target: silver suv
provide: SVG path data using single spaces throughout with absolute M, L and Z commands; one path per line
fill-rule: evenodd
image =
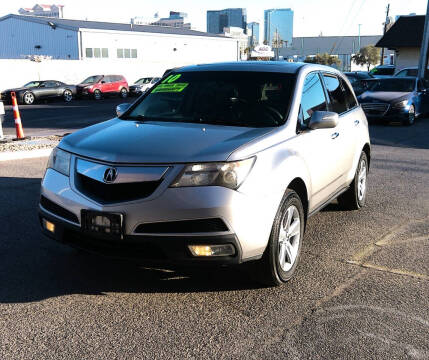
M 278 285 L 292 278 L 299 261 L 305 226 L 308 218 L 336 198 L 347 209 L 360 209 L 365 203 L 370 155 L 370 144 L 367 120 L 345 76 L 332 68 L 310 64 L 275 62 L 238 62 L 184 67 L 167 74 L 159 83 L 133 104 L 119 106 L 117 118 L 83 129 L 65 137 L 51 154 L 41 188 L 40 219 L 43 232 L 50 237 L 72 246 L 113 256 L 138 259 L 150 264 L 218 264 L 227 265 L 255 261 L 256 272 L 267 284 Z

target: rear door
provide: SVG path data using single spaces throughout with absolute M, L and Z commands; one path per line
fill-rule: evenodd
M 335 74 L 329 73 L 324 73 L 323 77 L 329 100 L 328 103 L 328 110 L 339 114 L 339 124 L 337 127 L 338 136 L 335 142 L 335 146 L 338 152 L 337 161 L 337 166 L 342 178 L 341 183 L 347 182 L 346 176 L 351 169 L 353 162 L 357 144 L 356 128 L 361 125 L 357 115 L 357 104 L 353 95 L 347 83 L 340 77 Z

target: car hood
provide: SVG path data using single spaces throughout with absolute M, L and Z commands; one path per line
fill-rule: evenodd
M 234 150 L 246 143 L 271 131 L 273 128 L 252 128 L 186 123 L 160 122 L 142 122 L 123 120 L 116 118 L 111 120 L 85 128 L 63 138 L 59 145 L 61 149 L 83 156 L 113 163 L 172 163 L 195 162 L 225 161 Z
M 9 93 L 13 91 L 15 92 L 24 91 L 28 89 L 24 87 L 19 88 L 7 89 L 0 92 L 5 93 Z
M 360 103 L 377 102 L 387 102 L 387 103 L 399 101 L 406 98 L 412 94 L 413 93 L 407 92 L 373 92 L 367 91 L 360 95 L 358 99 Z

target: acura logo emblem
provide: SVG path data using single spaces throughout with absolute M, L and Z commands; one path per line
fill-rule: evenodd
M 105 183 L 112 183 L 116 180 L 117 176 L 117 170 L 118 169 L 111 167 L 105 170 L 103 179 Z

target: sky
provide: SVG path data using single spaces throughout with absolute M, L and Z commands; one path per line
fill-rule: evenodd
M 261 37 L 262 39 L 264 9 L 277 8 L 291 8 L 294 12 L 294 25 L 293 36 L 310 36 L 357 35 L 361 24 L 361 35 L 377 35 L 382 33 L 387 4 L 390 3 L 390 15 L 407 15 L 411 13 L 426 14 L 427 0 L 281 0 L 180 0 L 120 0 L 61 0 L 55 3 L 64 4 L 64 18 L 96 20 L 118 22 L 129 22 L 132 17 L 139 16 L 149 17 L 158 12 L 161 17 L 167 17 L 169 10 L 188 12 L 188 20 L 196 30 L 206 31 L 206 11 L 228 8 L 242 7 L 247 9 L 247 22 L 255 21 L 261 23 Z M 12 1 L 0 0 L 0 16 L 12 13 L 16 13 L 20 7 L 32 7 L 37 2 L 33 0 L 18 0 Z M 52 3 L 48 0 L 42 0 L 42 3 Z

